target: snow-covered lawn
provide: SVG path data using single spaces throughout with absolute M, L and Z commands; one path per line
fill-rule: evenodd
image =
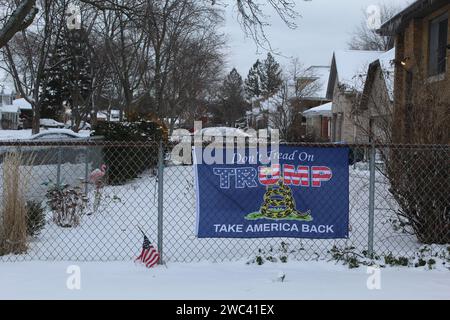
M 178 299 L 205 299 L 209 300 L 220 299 L 228 300 L 255 299 L 294 300 L 316 299 L 450 299 L 450 280 L 449 273 L 445 271 L 429 271 L 401 268 L 390 268 L 381 270 L 381 290 L 369 290 L 367 286 L 368 274 L 365 268 L 350 270 L 345 267 L 325 262 L 294 262 L 286 264 L 268 264 L 263 266 L 247 265 L 243 262 L 223 263 L 170 264 L 166 267 L 160 267 L 148 270 L 131 262 L 91 263 L 37 262 L 22 262 L 20 263 L 0 263 L 0 299 Z M 71 265 L 79 265 L 81 274 L 81 290 L 69 290 L 66 285 L 69 275 L 66 269 Z M 279 273 L 284 273 L 287 277 L 283 283 L 278 280 Z
M 165 170 L 164 225 L 164 253 L 166 261 L 172 262 L 227 261 L 255 258 L 260 250 L 278 249 L 283 241 L 288 244 L 291 257 L 300 260 L 320 258 L 329 259 L 328 251 L 334 246 L 345 247 L 355 246 L 359 252 L 367 249 L 369 182 L 369 172 L 351 169 L 350 210 L 351 234 L 348 240 L 252 239 L 198 239 L 195 235 L 195 226 L 196 220 L 194 178 L 192 167 L 170 167 Z M 0 257 L 0 261 L 11 259 L 25 260 L 96 261 L 125 261 L 131 259 L 138 253 L 143 238 L 136 226 L 141 226 L 154 243 L 157 238 L 157 182 L 155 176 L 147 172 L 142 177 L 122 186 L 109 186 L 102 191 L 103 199 L 98 212 L 91 216 L 83 216 L 81 224 L 78 228 L 66 229 L 58 227 L 51 221 L 51 215 L 49 211 L 46 227 L 38 237 L 32 239 L 28 254 L 17 257 Z M 395 231 L 389 221 L 393 216 L 391 199 L 388 195 L 387 186 L 380 175 L 377 187 L 377 209 L 376 216 L 375 249 L 378 254 L 412 255 L 420 246 L 414 237 Z M 41 184 L 56 175 L 56 169 L 48 167 L 42 168 L 36 167 L 33 171 L 33 197 L 39 199 L 37 191 L 44 197 L 46 186 Z M 62 171 L 62 180 L 75 183 L 84 175 L 84 165 L 79 167 L 68 165 Z M 94 192 L 89 192 L 90 203 L 94 202 Z

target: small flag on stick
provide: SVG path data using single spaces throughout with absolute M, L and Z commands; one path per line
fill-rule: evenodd
M 146 268 L 151 268 L 155 267 L 158 263 L 160 259 L 160 255 L 159 253 L 151 243 L 149 239 L 141 229 L 140 227 L 139 229 L 144 236 L 144 240 L 141 255 L 137 258 L 136 258 L 135 262 L 139 262 L 145 264 Z

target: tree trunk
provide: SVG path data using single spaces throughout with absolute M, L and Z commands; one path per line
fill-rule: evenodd
M 32 128 L 32 134 L 38 134 L 40 131 L 40 106 L 35 103 L 33 103 L 32 106 L 33 111 Z

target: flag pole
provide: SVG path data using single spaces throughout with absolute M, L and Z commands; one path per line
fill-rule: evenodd
M 139 225 L 136 225 L 137 229 L 141 232 L 143 236 L 148 238 L 144 231 L 142 229 Z M 163 264 L 166 268 L 167 270 L 168 268 L 168 267 L 166 263 L 164 262 L 166 261 L 162 261 L 162 266 Z

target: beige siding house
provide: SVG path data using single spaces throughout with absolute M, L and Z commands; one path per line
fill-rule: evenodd
M 362 143 L 368 142 L 369 138 L 368 136 L 357 122 L 358 103 L 363 91 L 369 65 L 379 57 L 384 52 L 372 51 L 346 50 L 336 51 L 333 56 L 327 94 L 327 98 L 333 101 L 332 108 L 331 131 L 331 142 Z
M 395 51 L 395 48 L 381 55 L 377 60 L 370 64 L 364 88 L 363 94 L 361 98 L 359 113 L 356 117 L 358 122 L 363 129 L 363 133 L 368 135 L 369 142 L 386 143 L 392 142 L 393 107 L 394 99 Z

